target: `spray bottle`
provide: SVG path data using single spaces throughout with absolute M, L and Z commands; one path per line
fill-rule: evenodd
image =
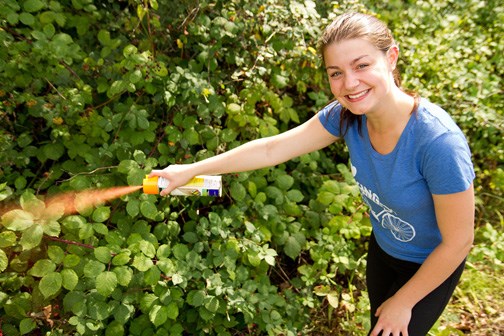
M 186 184 L 175 189 L 169 195 L 182 196 L 211 196 L 220 197 L 222 194 L 222 181 L 221 176 L 201 175 L 193 178 Z M 162 177 L 154 176 L 149 178 L 147 174 L 144 180 L 143 178 L 143 192 L 147 194 L 159 194 L 160 191 L 168 187 L 169 181 Z

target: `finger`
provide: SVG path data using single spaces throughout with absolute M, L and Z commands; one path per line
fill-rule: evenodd
M 168 185 L 168 187 L 162 190 L 161 189 L 160 196 L 165 196 L 169 195 L 170 191 L 171 193 L 171 189 Z
M 381 330 L 382 332 L 382 328 L 377 326 L 375 326 L 375 327 L 369 335 L 370 336 L 378 336 L 380 332 Z M 382 336 L 384 335 L 383 333 Z
M 375 316 L 378 317 L 379 316 L 382 309 L 382 306 L 378 307 L 375 313 Z
M 160 174 L 161 170 L 152 170 L 149 174 L 148 176 L 149 178 L 155 176 L 160 176 Z

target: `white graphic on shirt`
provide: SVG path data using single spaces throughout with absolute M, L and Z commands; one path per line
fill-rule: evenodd
M 402 242 L 409 242 L 416 236 L 416 232 L 413 226 L 407 222 L 392 214 L 396 212 L 380 202 L 378 195 L 358 182 L 357 182 L 363 199 L 370 209 L 372 215 L 377 221 L 381 223 L 382 227 L 390 230 L 393 236 L 398 240 Z M 354 178 L 358 170 L 352 164 L 351 166 L 351 170 Z M 380 212 L 375 211 L 373 204 L 379 207 Z

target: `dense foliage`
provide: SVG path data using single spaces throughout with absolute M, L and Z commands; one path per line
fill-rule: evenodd
M 230 149 L 252 139 L 277 134 L 308 119 L 331 98 L 316 49 L 316 38 L 332 17 L 348 9 L 375 13 L 391 25 L 402 50 L 400 65 L 405 87 L 443 106 L 454 117 L 469 139 L 477 172 L 478 230 L 477 243 L 494 248 L 475 247 L 474 258 L 502 265 L 504 245 L 502 237 L 504 172 L 502 76 L 504 6 L 493 0 L 390 1 L 376 6 L 373 1 L 260 0 L 256 1 L 80 0 L 0 0 L 0 201 L 0 331 L 7 335 L 33 334 L 70 335 L 150 335 L 321 334 L 324 328 L 313 322 L 320 310 L 339 310 L 338 331 L 360 333 L 367 325 L 367 305 L 362 286 L 365 247 L 370 231 L 369 218 L 348 169 L 348 157 L 343 143 L 306 155 L 276 167 L 224 177 L 224 198 L 161 198 L 136 192 L 68 216 L 62 211 L 50 211 L 44 199 L 66 191 L 141 184 L 143 176 L 151 170 L 175 163 L 193 162 Z

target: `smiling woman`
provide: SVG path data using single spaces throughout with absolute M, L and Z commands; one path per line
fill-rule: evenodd
M 372 16 L 349 12 L 339 17 L 327 27 L 321 39 L 320 46 L 334 100 L 308 121 L 295 128 L 277 135 L 251 141 L 227 152 L 191 164 L 171 165 L 162 170 L 153 170 L 149 176 L 159 176 L 169 181 L 169 186 L 160 193 L 165 196 L 197 175 L 208 175 L 247 171 L 275 165 L 327 146 L 343 137 L 350 152 L 353 176 L 362 190 L 369 191 L 377 197 L 369 198 L 363 193 L 363 199 L 371 209 L 373 233 L 368 254 L 367 282 L 372 314 L 370 335 L 416 336 L 425 335 L 441 314 L 448 301 L 461 274 L 473 237 L 474 205 L 472 181 L 474 177 L 470 151 L 461 131 L 445 111 L 425 99 L 420 100 L 400 89 L 396 67 L 399 50 L 386 25 Z

